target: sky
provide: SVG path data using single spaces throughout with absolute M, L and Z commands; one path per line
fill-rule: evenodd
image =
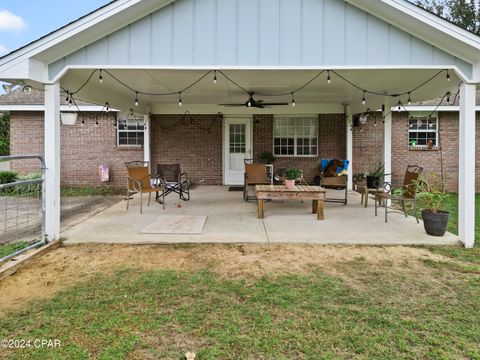
M 5 54 L 31 42 L 104 5 L 112 0 L 0 0 L 0 56 L 6 55 Z

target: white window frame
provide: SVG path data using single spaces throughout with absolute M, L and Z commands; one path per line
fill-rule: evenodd
M 410 149 L 427 149 L 427 145 L 410 145 L 410 133 L 435 133 L 435 144 L 432 149 L 437 149 L 439 146 L 439 119 L 437 111 L 433 113 L 427 112 L 410 112 L 408 118 L 408 126 L 410 126 L 410 117 L 419 118 L 428 118 L 429 114 L 431 119 L 435 119 L 436 125 L 435 129 L 412 129 L 408 128 L 407 137 L 407 143 Z
M 272 133 L 273 137 L 273 141 L 272 145 L 273 147 L 272 152 L 275 157 L 281 157 L 286 158 L 291 157 L 302 158 L 313 158 L 318 157 L 319 145 L 319 122 L 318 115 L 313 115 L 308 114 L 304 115 L 280 115 L 274 116 Z M 317 140 L 316 149 L 316 153 L 308 155 L 301 154 L 297 154 L 297 128 L 295 125 L 294 132 L 294 154 L 289 154 L 283 155 L 279 154 L 275 154 L 275 129 L 276 121 L 280 119 L 286 119 L 284 118 L 303 119 L 308 118 L 312 119 L 316 121 L 316 142 Z
M 122 148 L 143 148 L 144 144 L 144 140 L 141 144 L 120 144 L 120 132 L 125 133 L 123 132 L 137 133 L 142 132 L 145 138 L 145 125 L 143 125 L 143 129 L 129 130 L 128 129 L 128 124 L 127 126 L 127 130 L 121 130 L 120 127 L 120 123 L 125 121 L 129 122 L 130 121 L 134 121 L 140 124 L 144 123 L 144 119 L 134 118 L 125 117 L 121 117 L 116 119 L 116 131 L 117 143 L 117 147 Z

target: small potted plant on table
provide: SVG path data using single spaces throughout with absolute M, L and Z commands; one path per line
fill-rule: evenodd
M 377 166 L 371 171 L 365 173 L 366 180 L 367 182 L 367 188 L 372 189 L 378 189 L 380 185 L 380 179 L 385 175 L 384 172 L 384 164 L 380 162 L 379 162 Z
M 299 178 L 301 174 L 301 172 L 298 168 L 292 167 L 290 167 L 285 170 L 284 175 L 285 178 L 284 183 L 286 187 L 286 188 L 290 189 L 294 188 L 295 184 L 295 180 Z
M 450 213 L 448 211 L 440 210 L 443 201 L 449 197 L 449 195 L 444 189 L 441 182 L 439 182 L 436 175 L 432 173 L 430 181 L 423 177 L 421 177 L 417 182 L 417 186 L 418 192 L 417 196 L 419 199 L 423 199 L 426 208 L 421 211 L 425 230 L 429 235 L 436 236 L 442 236 L 445 234 L 447 227 Z

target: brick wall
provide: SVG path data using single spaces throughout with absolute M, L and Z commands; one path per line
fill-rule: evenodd
M 188 172 L 189 177 L 194 183 L 198 183 L 202 182 L 206 184 L 222 184 L 222 120 L 215 114 L 213 115 L 193 115 L 185 117 L 184 115 L 154 115 L 151 122 L 151 156 L 152 164 L 162 163 L 166 164 L 173 163 L 180 163 L 183 171 Z
M 114 124 L 116 116 L 113 112 L 109 114 L 89 114 L 85 119 L 85 125 L 81 126 L 79 117 L 75 126 L 61 126 L 61 184 L 69 186 L 89 186 L 102 185 L 99 179 L 97 165 L 105 163 L 110 165 L 110 182 L 106 185 L 124 186 L 126 173 L 124 162 L 134 160 L 143 160 L 143 148 L 117 148 L 116 141 L 116 131 Z M 25 154 L 44 154 L 44 119 L 43 112 L 11 112 L 11 153 L 16 155 Z M 39 169 L 37 162 L 15 161 L 12 164 L 12 170 L 25 174 Z M 96 115 L 100 126 L 95 126 Z
M 319 114 L 318 133 L 318 137 L 319 145 L 317 157 L 277 157 L 274 163 L 274 168 L 284 168 L 290 166 L 294 166 L 303 170 L 305 179 L 310 183 L 315 176 L 319 174 L 319 164 L 321 159 L 326 158 L 337 158 L 344 159 L 346 155 L 346 123 L 344 114 Z M 273 152 L 273 115 L 254 115 L 253 136 L 254 154 L 254 158 L 259 161 L 259 155 L 264 151 Z
M 205 184 L 221 184 L 223 180 L 222 135 L 222 123 L 216 115 L 194 115 L 186 118 L 182 115 L 154 115 L 152 122 L 152 138 L 151 143 L 152 163 L 181 163 L 183 171 L 187 171 L 193 182 L 198 183 L 203 179 Z M 274 165 L 276 168 L 294 166 L 301 168 L 307 181 L 312 181 L 319 171 L 318 166 L 321 158 L 345 158 L 346 130 L 345 118 L 343 114 L 319 115 L 319 156 L 304 158 L 287 157 L 277 158 Z M 273 152 L 273 115 L 253 115 L 253 140 L 254 158 L 259 161 L 258 156 L 264 151 Z
M 401 184 L 407 165 L 416 164 L 425 168 L 424 173 L 432 173 L 441 174 L 441 154 L 443 158 L 444 176 L 448 191 L 458 191 L 458 162 L 459 154 L 458 113 L 448 112 L 440 112 L 439 117 L 441 152 L 437 150 L 410 150 L 408 144 L 408 116 L 404 113 L 397 113 L 393 114 L 392 139 L 392 167 L 393 181 Z M 383 126 L 373 127 L 373 123 L 369 121 L 362 132 L 354 128 L 353 145 L 353 154 L 354 172 L 362 172 L 366 169 L 370 169 L 374 163 L 382 160 L 383 144 Z M 476 179 L 480 178 L 480 115 L 477 113 L 476 134 Z M 476 191 L 480 192 L 480 181 L 476 181 Z

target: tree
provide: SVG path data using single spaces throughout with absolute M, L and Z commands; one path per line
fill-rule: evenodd
M 475 34 L 480 35 L 480 0 L 416 0 L 416 4 L 424 8 L 429 11 L 438 15 Z

